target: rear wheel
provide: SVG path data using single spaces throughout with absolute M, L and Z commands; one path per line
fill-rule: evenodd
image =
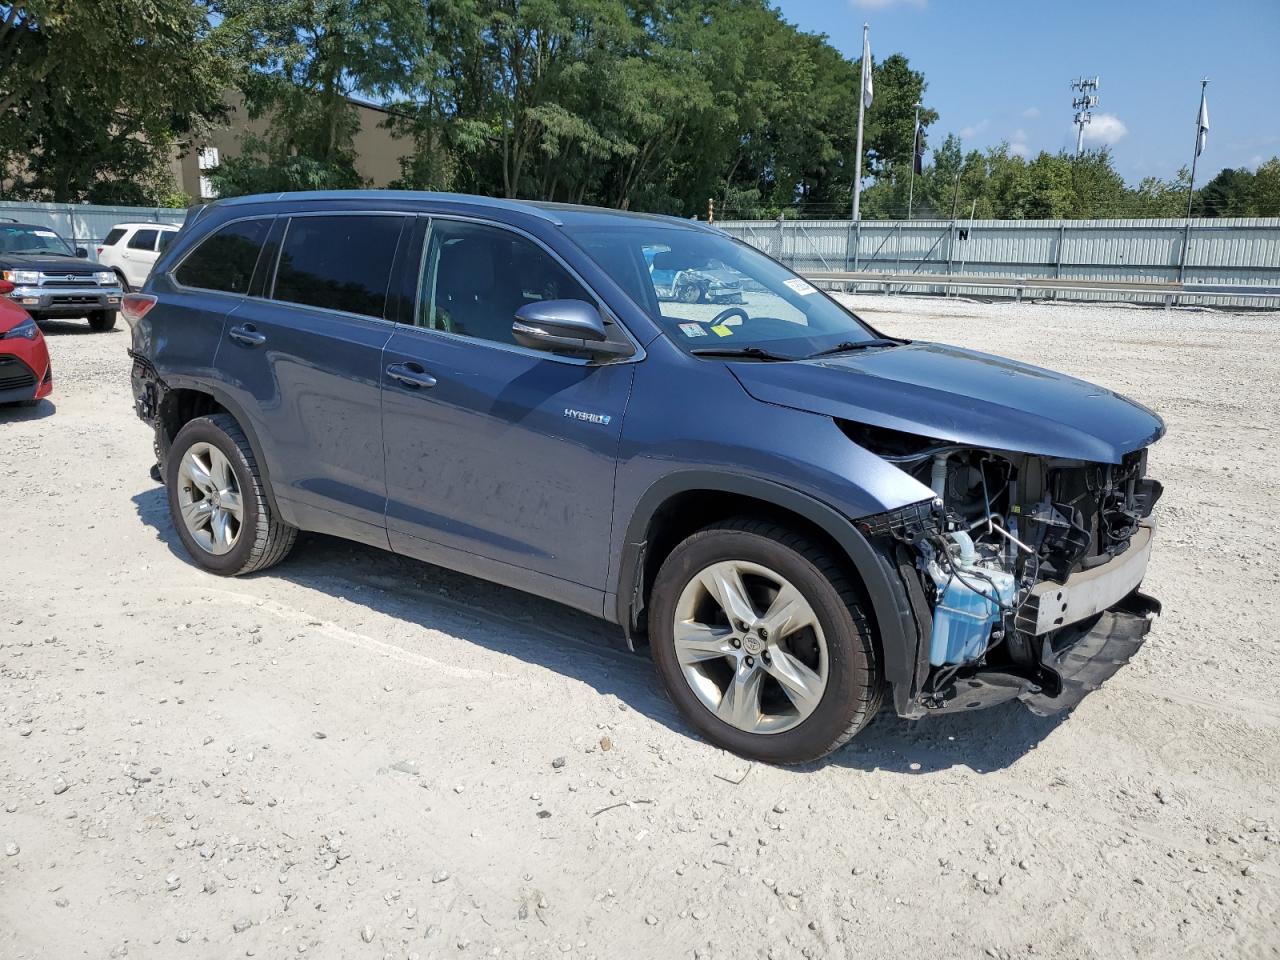
M 116 325 L 117 315 L 117 311 L 113 310 L 107 310 L 103 311 L 97 311 L 90 313 L 88 318 L 90 327 L 94 332 L 106 332 L 112 330 Z
M 714 743 L 746 757 L 777 763 L 797 763 L 817 759 L 838 748 L 863 728 L 879 708 L 882 691 L 870 630 L 857 590 L 841 566 L 826 550 L 788 528 L 766 521 L 742 518 L 707 528 L 679 543 L 664 563 L 653 588 L 650 611 L 650 636 L 654 657 L 668 693 L 689 722 Z
M 188 552 L 200 567 L 221 575 L 234 576 L 264 569 L 282 560 L 293 546 L 297 530 L 275 517 L 268 501 L 254 454 L 239 424 L 227 413 L 193 419 L 181 428 L 169 449 L 165 472 L 169 504 L 174 524 Z

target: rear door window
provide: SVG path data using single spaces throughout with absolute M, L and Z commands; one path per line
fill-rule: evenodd
M 130 249 L 146 251 L 154 251 L 158 232 L 159 231 L 152 229 L 146 230 L 138 230 L 130 239 L 127 245 Z
M 405 215 L 356 215 L 308 216 L 293 217 L 289 222 L 281 249 L 272 299 L 379 318 L 384 318 L 392 266 Z
M 273 219 L 268 217 L 243 220 L 228 224 L 208 236 L 184 259 L 174 272 L 175 280 L 184 286 L 244 295 L 249 287 L 257 260 Z

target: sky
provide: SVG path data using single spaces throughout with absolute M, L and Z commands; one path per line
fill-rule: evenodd
M 1009 142 L 1013 151 L 1034 154 L 1075 148 L 1071 80 L 1080 76 L 1100 76 L 1099 102 L 1086 133 L 1086 146 L 1111 146 L 1119 172 L 1132 184 L 1147 176 L 1170 178 L 1192 159 L 1202 77 L 1208 77 L 1209 137 L 1196 174 L 1201 185 L 1224 167 L 1253 167 L 1280 153 L 1280 0 L 1076 0 L 1054 3 L 1043 0 L 774 0 L 785 18 L 807 31 L 827 34 L 833 44 L 851 58 L 860 55 L 862 22 L 870 23 L 873 59 L 901 52 L 928 82 L 923 102 L 941 115 L 931 130 L 930 145 L 940 145 L 947 131 L 961 135 L 966 150 Z

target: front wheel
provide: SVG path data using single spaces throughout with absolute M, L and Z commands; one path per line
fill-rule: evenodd
M 185 548 L 200 567 L 220 575 L 235 576 L 260 570 L 280 562 L 292 548 L 297 530 L 276 517 L 270 505 L 254 454 L 242 429 L 232 416 L 224 413 L 193 419 L 180 429 L 168 450 L 165 478 L 172 519 Z
M 107 310 L 103 311 L 96 311 L 90 314 L 88 318 L 90 327 L 94 332 L 106 332 L 112 330 L 116 326 L 117 316 L 117 311 L 113 310 Z
M 802 535 L 772 522 L 743 518 L 708 527 L 681 542 L 666 559 L 655 582 L 650 605 L 650 637 L 654 658 L 669 695 L 688 721 L 713 743 L 749 758 L 784 764 L 815 760 L 837 749 L 862 729 L 879 709 L 883 686 L 876 663 L 871 633 L 857 589 L 832 554 Z

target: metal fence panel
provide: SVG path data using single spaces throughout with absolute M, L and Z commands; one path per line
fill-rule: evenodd
M 1140 282 L 1169 282 L 1280 286 L 1280 218 L 997 221 L 993 220 L 837 221 L 725 221 L 717 224 L 721 229 L 752 244 L 800 272 L 855 270 L 931 276 L 957 274 L 1013 279 L 1030 277 Z M 1221 305 L 1254 306 L 1256 301 L 1226 296 L 1211 301 Z M 1080 293 L 1081 299 L 1107 299 L 1108 293 Z M 980 295 L 1001 296 L 1001 290 L 975 290 Z
M 0 201 L 0 217 L 51 229 L 73 244 L 88 247 L 91 258 L 96 259 L 96 247 L 115 224 L 128 222 L 157 222 L 181 225 L 187 212 L 183 209 L 156 207 L 139 207 Z

